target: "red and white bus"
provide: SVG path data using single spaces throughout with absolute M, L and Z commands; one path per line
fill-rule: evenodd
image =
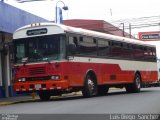
M 145 42 L 136 40 L 107 34 L 78 28 L 71 27 L 63 25 L 59 25 L 52 23 L 39 23 L 26 26 L 16 30 L 13 36 L 14 42 L 14 54 L 15 52 L 14 60 L 15 58 L 14 65 L 15 70 L 14 85 L 14 90 L 18 93 L 37 92 L 42 100 L 48 100 L 52 96 L 58 95 L 69 92 L 79 91 L 81 90 L 84 97 L 90 97 L 96 95 L 105 95 L 108 91 L 110 87 L 125 87 L 127 92 L 140 92 L 141 86 L 144 83 L 155 82 L 158 78 L 156 56 L 156 50 L 155 46 L 145 43 Z

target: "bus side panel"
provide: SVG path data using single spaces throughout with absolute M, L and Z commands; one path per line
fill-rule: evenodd
M 102 82 L 101 80 L 100 84 L 114 84 L 127 83 L 131 83 L 133 80 L 134 71 L 125 71 L 121 70 L 121 69 L 118 64 L 103 64 L 102 67 L 102 71 L 101 69 L 102 73 Z
M 100 68 L 101 70 L 101 65 L 96 63 L 92 63 L 80 62 L 66 62 L 65 64 L 64 62 L 65 70 L 63 70 L 63 72 L 64 76 L 68 76 L 69 86 L 74 87 L 79 87 L 84 85 L 85 75 L 86 77 L 87 72 L 92 71 L 94 72 L 97 78 L 97 82 L 101 81 L 102 83 L 101 79 L 102 81 L 101 77 L 101 73 Z
M 68 82 L 70 87 L 82 87 L 84 84 L 85 77 L 87 73 L 87 71 L 92 70 L 96 75 L 97 79 L 97 83 L 98 85 L 109 84 L 122 84 L 133 83 L 136 70 L 135 71 L 131 70 L 122 70 L 118 64 L 112 64 L 96 63 L 78 62 L 64 62 L 63 65 L 62 74 L 64 79 L 68 80 L 70 82 Z M 140 75 L 141 75 L 142 82 L 152 82 L 157 80 L 158 76 L 157 71 L 140 71 Z
M 97 78 L 97 82 L 99 85 L 108 84 L 116 84 L 125 83 L 129 83 L 133 82 L 134 74 L 136 72 L 132 71 L 124 71 L 120 69 L 119 65 L 115 64 L 108 64 L 92 63 L 74 62 L 66 62 L 64 65 L 63 74 L 65 79 L 67 75 L 67 77 L 69 81 L 69 86 L 83 86 L 84 82 L 85 76 L 89 70 L 91 70 L 95 72 Z
M 75 87 L 82 86 L 83 86 L 84 74 L 82 70 L 82 68 L 83 64 L 76 62 L 64 62 L 63 65 L 63 69 L 62 74 L 64 78 L 65 79 L 69 81 L 69 83 L 68 81 L 70 87 L 77 86 Z
M 156 71 L 140 71 L 141 77 L 142 82 L 154 82 L 158 80 L 158 72 Z

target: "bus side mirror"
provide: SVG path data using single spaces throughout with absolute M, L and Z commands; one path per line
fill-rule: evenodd
M 68 50 L 71 55 L 74 55 L 75 54 L 77 49 L 75 44 L 69 44 L 68 46 Z

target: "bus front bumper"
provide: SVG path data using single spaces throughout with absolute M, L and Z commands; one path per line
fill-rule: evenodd
M 51 80 L 52 81 L 43 81 L 37 82 L 39 81 L 33 82 L 17 82 L 13 85 L 14 91 L 19 92 L 26 92 L 35 91 L 50 90 L 65 90 L 69 89 L 68 83 L 69 82 L 65 80 L 61 81 L 63 80 L 57 81 L 59 80 L 55 81 Z

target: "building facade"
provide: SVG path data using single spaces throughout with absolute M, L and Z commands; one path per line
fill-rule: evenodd
M 7 4 L 2 1 L 0 1 L 0 98 L 5 97 L 7 97 L 15 95 L 13 91 L 12 90 L 12 73 L 13 75 L 12 69 L 13 59 L 12 61 L 13 56 L 12 53 L 12 49 L 9 47 L 11 42 L 12 42 L 12 35 L 13 33 L 16 29 L 25 25 L 37 22 L 44 22 L 48 21 L 44 19 L 29 13 L 14 7 Z
M 64 24 L 69 26 L 81 28 L 91 30 L 105 33 L 114 35 L 126 37 L 131 38 L 129 37 L 133 38 L 133 36 L 127 33 L 123 30 L 118 28 L 111 24 L 103 20 L 94 20 L 78 19 L 71 19 L 69 20 L 64 20 L 63 23 Z

